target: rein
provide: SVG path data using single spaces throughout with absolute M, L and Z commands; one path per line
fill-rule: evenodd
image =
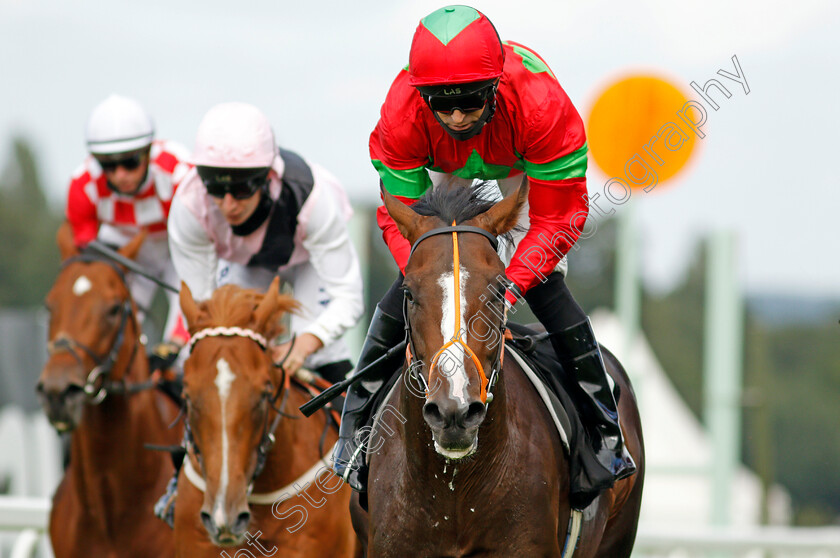
M 418 375 L 425 385 L 427 395 L 430 390 L 429 385 L 432 380 L 432 374 L 441 356 L 451 347 L 457 345 L 469 356 L 476 368 L 481 379 L 480 392 L 481 401 L 486 404 L 493 400 L 492 390 L 502 365 L 505 327 L 504 320 L 500 325 L 499 347 L 493 363 L 489 380 L 485 373 L 484 368 L 476 354 L 468 345 L 462 336 L 461 315 L 460 257 L 458 241 L 458 232 L 480 234 L 488 239 L 495 252 L 498 248 L 498 239 L 489 232 L 481 228 L 467 225 L 456 225 L 454 221 L 452 225 L 433 229 L 420 236 L 414 243 L 411 248 L 409 259 L 422 241 L 433 236 L 444 234 L 451 234 L 453 246 L 453 273 L 455 312 L 455 335 L 439 349 L 432 358 L 429 368 L 429 377 L 428 382 L 422 375 Z M 403 303 L 404 319 L 408 342 L 407 347 L 408 358 L 412 366 L 417 361 L 414 350 L 408 313 L 408 300 L 405 296 Z
M 92 404 L 98 405 L 110 394 L 132 394 L 156 387 L 156 381 L 152 380 L 140 383 L 128 384 L 123 380 L 117 382 L 110 380 L 111 373 L 125 340 L 125 335 L 129 319 L 132 319 L 137 330 L 137 322 L 132 309 L 131 299 L 126 299 L 121 306 L 120 321 L 108 354 L 103 357 L 96 354 L 91 348 L 69 336 L 63 335 L 49 342 L 47 348 L 50 356 L 60 351 L 67 351 L 84 367 L 84 359 L 76 350 L 80 349 L 94 362 L 94 366 L 88 374 L 83 389 Z M 115 271 L 127 289 L 126 275 L 121 268 L 113 262 L 88 254 L 81 254 L 64 260 L 62 269 L 73 263 L 105 263 Z M 139 343 L 135 343 L 127 365 L 129 368 L 136 357 Z M 100 378 L 104 379 L 97 387 Z

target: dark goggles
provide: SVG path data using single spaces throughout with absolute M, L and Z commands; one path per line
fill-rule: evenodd
M 223 198 L 229 193 L 234 199 L 241 200 L 248 199 L 267 184 L 269 169 L 221 169 L 198 166 L 197 171 L 202 180 L 209 195 L 216 198 Z
M 451 114 L 457 110 L 466 114 L 483 108 L 487 104 L 487 99 L 484 95 L 474 94 L 455 97 L 425 97 L 426 102 L 432 111 L 447 114 Z
M 107 158 L 100 156 L 96 156 L 97 161 L 104 172 L 114 172 L 119 167 L 121 167 L 128 171 L 133 171 L 140 167 L 144 160 L 145 152 L 136 152 L 129 155 L 123 155 L 118 158 Z
M 482 109 L 495 94 L 495 81 L 481 83 L 480 88 L 468 89 L 471 84 L 457 85 L 452 86 L 418 87 L 419 92 L 432 111 L 448 114 L 452 114 L 456 110 L 467 113 Z M 460 94 L 452 94 L 458 90 L 467 90 Z

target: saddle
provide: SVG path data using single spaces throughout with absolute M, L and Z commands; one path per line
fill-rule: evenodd
M 534 385 L 550 413 L 554 418 L 570 464 L 570 503 L 574 509 L 583 510 L 602 492 L 603 488 L 612 477 L 599 463 L 593 446 L 583 425 L 584 419 L 579 412 L 575 400 L 579 387 L 576 380 L 564 370 L 546 334 L 520 324 L 507 323 L 514 338 L 506 343 L 507 353 L 512 353 Z M 616 385 L 614 395 L 617 404 L 621 393 Z M 568 428 L 564 434 L 560 424 Z M 549 396 L 543 396 L 544 390 Z M 537 384 L 536 377 L 541 384 Z

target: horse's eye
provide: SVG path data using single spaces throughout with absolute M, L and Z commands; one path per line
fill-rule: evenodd
M 267 391 L 255 403 L 253 407 L 253 412 L 257 413 L 263 411 L 271 397 L 271 392 Z
M 415 301 L 412 293 L 409 289 L 404 287 L 403 290 L 405 298 L 409 303 L 414 304 Z
M 120 303 L 116 303 L 111 306 L 108 310 L 108 317 L 111 318 L 116 318 L 120 314 L 122 306 Z

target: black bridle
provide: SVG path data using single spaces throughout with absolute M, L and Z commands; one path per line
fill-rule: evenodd
M 471 233 L 483 235 L 490 243 L 494 251 L 498 251 L 498 238 L 488 231 L 478 227 L 467 225 L 457 225 L 453 225 L 436 228 L 425 233 L 415 240 L 411 248 L 409 260 L 421 242 L 433 236 L 457 233 Z M 422 364 L 415 351 L 412 336 L 408 308 L 409 301 L 407 291 L 404 291 L 403 312 L 407 342 L 410 357 L 409 368 L 422 382 L 428 394 L 430 387 L 423 374 L 418 372 L 422 368 Z M 492 389 L 495 384 L 501 370 L 504 346 L 504 336 L 506 329 L 506 323 L 501 319 L 499 327 L 498 347 L 487 384 L 487 394 L 486 401 L 488 405 L 493 399 Z M 464 342 L 460 341 L 467 351 L 471 351 Z M 460 265 L 460 261 L 455 261 L 453 265 Z M 455 335 L 460 337 L 460 332 L 456 331 Z M 509 284 L 504 285 L 510 289 Z M 457 243 L 457 234 L 455 235 Z
M 68 351 L 81 366 L 85 367 L 84 358 L 77 350 L 81 350 L 95 364 L 87 375 L 83 389 L 89 400 L 93 405 L 98 405 L 110 394 L 131 394 L 155 387 L 157 382 L 151 381 L 128 385 L 124 379 L 115 382 L 109 378 L 124 343 L 128 322 L 132 322 L 138 332 L 137 322 L 130 297 L 121 303 L 119 325 L 115 332 L 110 351 L 104 356 L 97 355 L 91 348 L 66 334 L 48 342 L 48 354 L 52 355 L 60 351 Z M 62 270 L 73 263 L 104 263 L 111 267 L 122 281 L 128 291 L 127 281 L 123 269 L 113 262 L 91 254 L 82 254 L 66 259 L 62 265 Z M 134 344 L 131 355 L 127 362 L 126 368 L 130 367 L 136 356 L 139 342 Z

